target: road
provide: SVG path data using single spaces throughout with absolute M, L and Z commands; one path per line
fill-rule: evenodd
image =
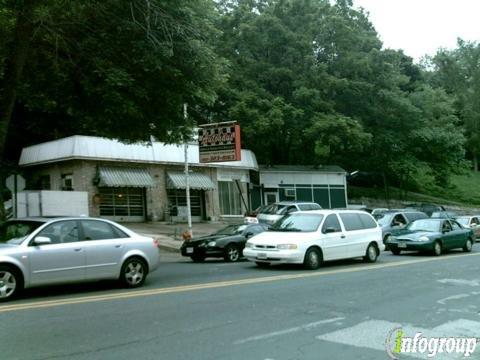
M 384 341 L 392 330 L 399 326 L 412 335 L 417 331 L 434 336 L 480 336 L 480 244 L 470 253 L 454 252 L 438 257 L 411 254 L 396 256 L 384 252 L 376 264 L 365 264 L 358 260 L 329 263 L 317 271 L 306 271 L 293 265 L 260 269 L 250 262 L 227 264 L 217 259 L 196 265 L 176 254 L 165 253 L 161 269 L 151 274 L 143 289 L 124 290 L 111 283 L 99 283 L 28 290 L 21 299 L 0 306 L 1 359 L 67 359 L 71 360 L 112 359 L 240 359 L 388 359 Z M 440 354 L 446 359 L 462 358 L 453 354 Z M 470 357 L 480 359 L 480 346 Z

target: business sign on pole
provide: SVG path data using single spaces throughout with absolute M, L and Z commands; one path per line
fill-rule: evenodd
M 199 157 L 200 163 L 220 162 L 239 161 L 241 160 L 241 147 L 240 126 L 234 122 L 210 124 L 200 126 L 198 135 L 199 147 Z

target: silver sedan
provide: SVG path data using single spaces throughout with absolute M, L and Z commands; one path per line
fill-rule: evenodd
M 159 264 L 159 251 L 158 244 L 154 239 L 141 236 L 125 227 L 108 220 L 84 217 L 79 218 L 37 218 L 10 220 L 0 227 L 0 301 L 5 301 L 14 297 L 24 288 L 55 284 L 108 279 L 119 279 L 124 286 L 131 288 L 142 286 L 148 273 L 156 269 Z

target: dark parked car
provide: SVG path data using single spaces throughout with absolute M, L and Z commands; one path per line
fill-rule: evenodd
M 449 219 L 453 219 L 457 217 L 457 215 L 455 212 L 449 211 L 436 211 L 431 214 L 431 218 L 440 218 Z
M 438 257 L 443 251 L 451 249 L 461 248 L 466 252 L 471 252 L 474 241 L 474 235 L 472 229 L 466 229 L 457 222 L 451 219 L 431 218 L 417 220 L 411 223 L 404 229 L 395 231 L 387 238 L 386 243 L 393 254 L 399 255 L 402 250 L 425 251 L 429 251 Z
M 263 224 L 249 223 L 251 224 L 242 224 L 230 225 L 210 235 L 198 238 L 194 238 L 183 243 L 181 249 L 182 256 L 189 257 L 195 262 L 200 262 L 204 261 L 206 257 L 222 257 L 229 262 L 237 262 L 242 256 L 242 252 L 245 246 L 246 241 L 251 237 L 267 230 L 267 225 Z
M 429 203 L 423 203 L 417 204 L 413 203 L 406 206 L 407 209 L 413 209 L 422 212 L 426 213 L 430 218 L 434 212 L 445 211 L 445 208 L 442 206 Z

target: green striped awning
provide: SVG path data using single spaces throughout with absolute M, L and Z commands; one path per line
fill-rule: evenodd
M 207 175 L 199 173 L 189 173 L 189 186 L 191 189 L 204 190 L 211 190 L 215 189 L 215 185 L 212 181 Z M 167 188 L 172 189 L 186 189 L 186 183 L 185 174 L 182 172 L 167 172 Z
M 99 167 L 99 182 L 98 186 L 111 187 L 156 187 L 154 180 L 145 168 L 133 168 L 111 167 Z

